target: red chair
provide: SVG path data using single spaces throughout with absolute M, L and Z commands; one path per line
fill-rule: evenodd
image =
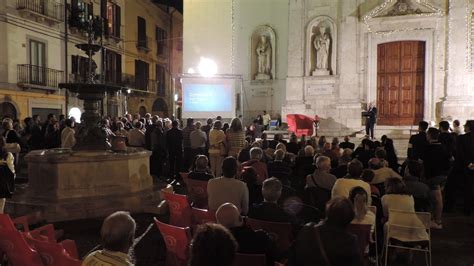
M 249 218 L 247 218 L 246 223 L 248 225 L 254 230 L 262 229 L 272 236 L 276 243 L 278 253 L 281 254 L 286 253 L 290 247 L 292 243 L 293 239 L 292 231 L 292 227 L 290 223 L 286 223 L 272 222 L 260 220 Z
M 40 244 L 44 243 L 48 248 L 50 245 L 57 246 L 57 250 L 63 250 L 67 253 L 66 255 L 72 260 L 60 260 L 66 262 L 70 262 L 68 265 L 77 265 L 78 264 L 73 262 L 78 262 L 80 266 L 80 262 L 78 257 L 77 247 L 75 241 L 71 240 L 64 240 L 59 243 L 56 242 L 55 231 L 53 224 L 48 224 L 32 230 L 29 229 L 28 217 L 24 216 L 18 217 L 12 220 L 7 214 L 0 214 L 0 230 L 3 228 L 7 230 L 15 230 L 23 234 L 23 236 L 28 244 L 34 248 L 40 254 L 43 261 L 46 265 L 66 265 L 59 263 L 51 264 L 47 262 L 52 260 L 44 261 L 45 257 L 40 249 L 42 249 L 42 246 L 36 246 L 33 244 Z M 15 225 L 22 228 L 22 232 L 18 231 Z
M 35 238 L 33 234 L 26 236 L 27 242 L 38 251 L 44 264 L 48 266 L 64 266 L 62 265 L 81 266 L 81 261 L 77 259 L 77 253 L 77 249 L 75 243 L 71 240 L 64 240 L 66 241 L 74 243 L 74 250 L 73 254 L 70 254 L 61 243 L 45 241 Z M 76 256 L 74 259 L 73 255 Z M 72 245 L 71 243 L 67 245 Z
M 164 199 L 168 202 L 170 214 L 170 224 L 175 225 L 173 226 L 190 227 L 192 224 L 192 213 L 190 204 L 189 204 L 187 196 L 173 193 L 163 190 L 160 191 Z
M 289 129 L 289 130 L 294 132 L 296 136 L 301 137 L 302 135 L 311 136 L 313 135 L 314 119 L 305 115 L 299 114 L 287 114 L 287 121 Z
M 8 261 L 8 265 L 15 266 L 22 266 L 26 265 L 31 266 L 39 266 L 43 265 L 43 263 L 38 252 L 30 247 L 26 241 L 24 235 L 20 231 L 16 230 L 12 230 L 1 228 L 0 231 L 0 251 L 6 254 Z
M 369 246 L 371 238 L 371 225 L 367 224 L 349 224 L 348 229 L 349 232 L 357 236 L 359 244 L 360 252 L 361 256 L 364 257 L 369 254 L 365 251 L 368 251 L 367 247 Z
M 10 230 L 17 230 L 17 227 L 21 227 L 20 231 L 26 233 L 30 233 L 29 225 L 27 216 L 18 217 L 12 220 L 8 214 L 0 214 L 0 229 L 3 228 Z M 37 236 L 43 240 L 51 241 L 56 242 L 54 226 L 52 224 L 48 224 L 37 228 L 33 231 L 44 233 L 47 235 L 41 234 Z
M 158 228 L 162 235 L 167 249 L 166 262 L 165 266 L 186 266 L 188 262 L 189 252 L 189 245 L 192 238 L 191 231 L 189 227 L 180 227 L 169 225 L 159 221 L 155 218 L 155 222 Z
M 233 265 L 236 266 L 266 266 L 266 256 L 263 254 L 249 254 L 237 253 L 235 257 Z
M 207 188 L 208 182 L 206 181 L 190 179 L 187 179 L 186 183 L 189 197 L 193 203 L 193 206 L 200 208 L 207 208 L 208 206 L 208 201 Z
M 192 208 L 193 223 L 196 225 L 208 223 L 216 223 L 215 213 L 206 209 L 201 209 L 193 207 Z
M 24 229 L 26 231 L 30 230 L 29 229 L 27 218 L 26 216 L 22 216 L 15 219 L 15 221 L 12 220 L 8 214 L 0 214 L 0 229 L 13 230 L 17 230 L 17 227 L 16 229 L 15 224 L 17 224 L 21 225 Z

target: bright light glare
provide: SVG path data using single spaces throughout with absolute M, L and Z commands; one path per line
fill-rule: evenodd
M 211 59 L 203 57 L 201 57 L 200 62 L 198 67 L 199 71 L 199 74 L 203 76 L 204 77 L 210 77 L 214 76 L 217 72 L 217 66 L 215 62 Z
M 178 94 L 175 94 L 174 97 L 174 101 L 178 101 Z
M 72 108 L 71 108 L 68 115 L 69 117 L 73 117 L 74 118 L 76 123 L 80 123 L 81 121 L 80 122 L 81 115 L 81 111 L 78 107 L 74 107 Z
M 195 72 L 194 68 L 189 68 L 187 72 L 189 74 L 195 74 Z

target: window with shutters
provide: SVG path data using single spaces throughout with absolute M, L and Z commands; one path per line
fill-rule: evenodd
M 160 96 L 165 96 L 166 94 L 166 87 L 165 72 L 165 68 L 162 66 L 157 64 L 156 67 L 156 72 L 157 90 L 157 94 Z
M 143 61 L 139 60 L 135 60 L 135 83 L 136 89 L 140 90 L 144 90 L 146 91 L 148 90 L 149 72 L 149 64 Z
M 107 12 L 106 16 L 107 22 L 107 32 L 109 36 L 117 38 L 120 38 L 121 30 L 121 7 L 116 4 L 108 0 L 107 5 Z
M 72 65 L 71 72 L 73 75 L 74 82 L 86 82 L 87 80 L 89 65 L 89 60 L 87 57 L 76 55 L 72 55 L 71 58 Z M 93 69 L 97 67 L 94 61 L 93 64 Z
M 84 20 L 82 21 L 87 20 L 90 16 L 94 16 L 93 9 L 93 3 L 90 3 L 86 1 L 80 0 L 72 0 L 71 3 L 71 16 L 75 17 L 79 17 L 76 19 Z
M 146 29 L 146 21 L 145 19 L 141 17 L 137 17 L 137 26 L 138 26 L 137 30 L 138 34 L 137 39 L 137 47 L 142 48 L 148 48 L 147 42 Z
M 157 54 L 158 55 L 163 55 L 165 54 L 166 40 L 166 31 L 163 29 L 157 26 L 155 31 L 156 33 Z
M 121 68 L 121 55 L 117 53 L 107 49 L 105 52 L 105 81 L 108 83 L 116 84 L 120 84 L 121 82 L 122 69 Z

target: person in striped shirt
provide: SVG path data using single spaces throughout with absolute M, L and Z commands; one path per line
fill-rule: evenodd
M 134 241 L 135 236 L 136 224 L 134 220 L 128 212 L 119 211 L 109 215 L 104 221 L 101 230 L 101 237 L 103 248 L 102 250 L 98 250 L 91 253 L 84 259 L 82 265 L 85 266 L 134 266 L 129 255 L 128 255 Z

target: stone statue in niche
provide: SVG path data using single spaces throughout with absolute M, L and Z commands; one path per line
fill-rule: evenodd
M 313 44 L 316 51 L 315 56 L 316 54 L 315 63 L 315 69 L 312 74 L 315 76 L 325 75 L 329 75 L 329 63 L 330 53 L 331 37 L 327 32 L 327 28 L 320 24 L 319 29 L 320 34 L 316 35 Z
M 257 73 L 255 77 L 256 80 L 267 80 L 271 79 L 271 74 L 272 62 L 271 64 L 272 56 L 272 49 L 271 44 L 267 39 L 266 35 L 261 35 L 260 38 L 259 42 L 256 49 L 257 59 Z

